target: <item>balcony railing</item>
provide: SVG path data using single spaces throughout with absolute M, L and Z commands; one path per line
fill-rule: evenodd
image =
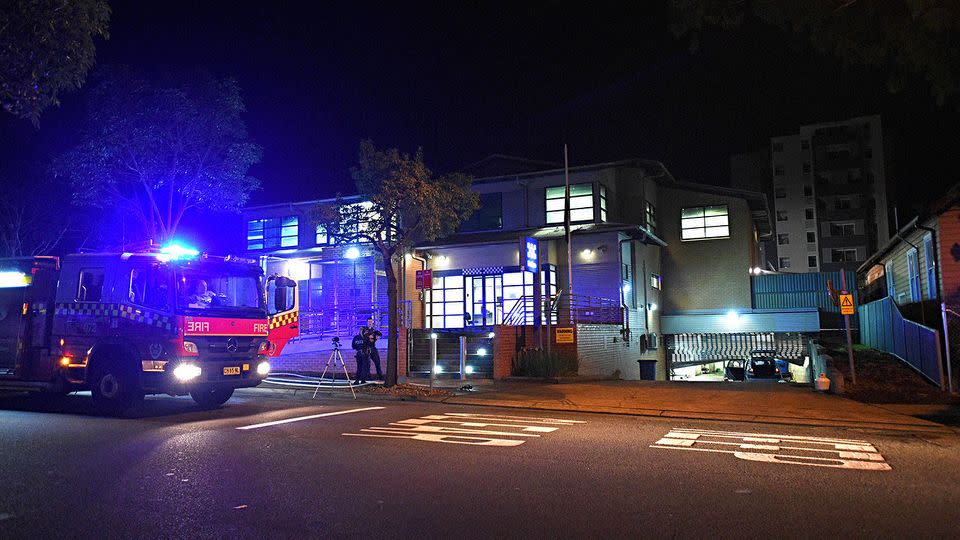
M 550 315 L 552 324 L 623 324 L 623 309 L 619 302 L 615 300 L 595 297 L 586 295 L 570 295 L 560 291 L 557 295 L 542 297 L 541 316 L 541 322 L 546 324 L 546 316 Z M 532 296 L 521 296 L 503 318 L 503 324 L 516 326 L 533 324 L 535 320 L 536 304 Z

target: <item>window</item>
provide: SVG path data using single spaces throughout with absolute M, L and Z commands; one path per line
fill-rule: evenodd
M 831 236 L 855 236 L 855 223 L 830 223 L 830 232 Z
M 782 141 L 776 141 L 772 143 L 772 147 L 774 152 L 781 152 L 784 150 L 784 146 Z
M 655 207 L 649 202 L 645 202 L 645 220 L 646 228 L 650 231 L 655 231 L 656 227 L 656 220 Z
M 805 175 L 810 175 L 811 173 L 811 163 L 805 161 L 802 165 L 802 173 Z
M 316 245 L 327 245 L 329 242 L 329 238 L 326 231 L 325 227 L 321 224 L 316 224 Z
M 816 268 L 817 266 L 817 257 L 815 256 L 808 256 L 808 267 L 811 268 Z
M 810 220 L 815 219 L 814 210 L 813 208 L 806 208 L 805 211 L 805 219 Z
M 890 260 L 884 264 L 884 272 L 887 291 L 887 296 L 895 296 L 895 282 L 893 270 L 893 264 Z
M 807 231 L 806 234 L 806 241 L 809 243 L 815 243 L 816 241 L 816 233 L 813 231 Z
M 810 141 L 806 139 L 802 139 L 801 142 L 801 149 L 804 150 L 808 150 L 810 147 Z
M 600 183 L 600 221 L 607 221 L 607 187 Z
M 150 308 L 166 310 L 169 291 L 165 272 L 158 267 L 131 269 L 129 284 L 128 296 L 129 302 Z
M 460 230 L 465 232 L 476 231 L 484 231 L 502 229 L 502 193 L 492 193 L 480 194 L 480 207 L 472 214 L 470 218 L 461 225 Z
M 593 198 L 593 183 L 587 183 L 570 185 L 570 222 L 581 222 L 594 220 Z M 546 224 L 557 224 L 564 223 L 565 191 L 565 186 L 546 187 Z
M 849 249 L 831 249 L 831 259 L 833 263 L 853 262 L 857 262 L 857 251 L 854 247 Z
M 919 301 L 921 297 L 920 277 L 919 273 L 918 256 L 917 250 L 911 248 L 907 253 L 907 262 L 908 278 L 910 289 L 910 300 L 913 302 Z
M 804 196 L 808 197 L 813 196 L 813 187 L 809 185 L 805 185 L 804 188 Z
M 660 290 L 662 287 L 662 279 L 660 275 L 656 274 L 650 274 L 650 284 L 651 288 Z
M 789 234 L 783 233 L 777 235 L 778 246 L 779 245 L 786 245 L 790 243 L 789 240 Z
M 426 292 L 426 318 L 429 328 L 464 328 L 465 305 L 464 300 L 464 276 L 460 275 L 442 277 L 438 276 L 433 276 L 433 288 Z
M 729 238 L 728 205 L 717 205 L 715 206 L 682 208 L 681 231 L 681 241 L 719 238 Z
M 775 198 L 786 198 L 786 192 L 785 188 L 776 188 L 775 191 Z
M 935 254 L 933 246 L 932 234 L 926 234 L 923 240 L 923 244 L 927 284 L 927 290 L 928 298 L 933 299 L 937 297 L 937 281 L 935 261 Z
M 228 309 L 227 313 L 255 315 L 265 308 L 265 299 L 259 277 L 255 274 L 247 271 L 239 272 L 213 267 L 183 267 L 176 270 L 175 282 L 177 286 L 176 296 L 178 308 L 185 310 L 188 315 L 207 311 L 215 314 Z
M 248 221 L 247 244 L 247 250 L 256 250 L 273 249 L 289 247 L 296 247 L 298 243 L 298 216 L 287 216 L 280 218 L 268 218 Z
M 791 263 L 789 257 L 780 257 L 779 260 L 779 266 L 781 269 L 785 269 L 790 268 Z
M 838 149 L 831 149 L 827 150 L 826 155 L 827 159 L 833 161 L 842 160 L 846 160 L 850 158 L 850 150 L 847 148 L 840 148 Z
M 777 176 L 783 176 L 784 174 L 784 167 L 781 165 L 775 165 L 774 168 L 774 175 Z
M 776 220 L 779 221 L 787 221 L 788 219 L 788 213 L 785 211 L 777 211 L 776 214 Z
M 836 210 L 848 210 L 852 208 L 852 202 L 850 198 L 839 198 L 835 200 L 834 206 Z
M 81 269 L 80 273 L 78 290 L 76 300 L 82 302 L 97 302 L 101 301 L 104 282 L 104 269 L 100 268 L 93 268 L 91 269 Z

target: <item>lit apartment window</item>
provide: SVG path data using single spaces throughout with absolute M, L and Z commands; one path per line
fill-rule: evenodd
M 802 165 L 802 173 L 805 175 L 809 175 L 811 172 L 811 163 L 805 161 Z
M 816 241 L 816 233 L 813 231 L 807 231 L 806 234 L 806 239 L 808 243 L 815 243 Z
M 776 188 L 775 191 L 775 198 L 786 198 L 786 192 L 785 188 Z
M 658 290 L 662 288 L 662 279 L 660 275 L 656 274 L 650 274 L 650 284 L 651 288 L 658 289 Z
M 857 254 L 855 248 L 848 249 L 831 249 L 831 259 L 833 263 L 852 262 L 857 262 Z
M 813 187 L 809 185 L 805 185 L 804 188 L 804 196 L 813 196 Z
M 805 219 L 810 220 L 814 219 L 814 209 L 812 208 L 806 208 L 805 211 Z
M 325 245 L 329 243 L 329 238 L 326 231 L 325 227 L 320 224 L 316 224 L 316 235 L 315 239 L 317 245 Z
M 790 268 L 791 263 L 789 257 L 780 257 L 779 260 L 779 266 L 781 269 L 785 269 Z
M 570 185 L 570 222 L 594 221 L 593 194 L 593 183 L 587 183 Z M 546 224 L 564 224 L 565 186 L 546 187 Z
M 604 185 L 600 184 L 599 188 L 600 200 L 600 222 L 607 222 L 607 208 L 606 189 Z
M 774 175 L 777 176 L 783 176 L 784 174 L 784 167 L 781 165 L 775 165 L 774 170 Z
M 804 150 L 808 150 L 810 147 L 810 141 L 805 139 L 801 140 L 801 149 Z
M 786 245 L 790 243 L 789 240 L 789 234 L 783 233 L 777 235 L 778 245 Z
M 729 237 L 728 205 L 717 205 L 715 206 L 682 208 L 681 235 L 681 241 L 712 239 Z
M 656 218 L 655 207 L 649 202 L 645 202 L 645 222 L 646 228 L 650 231 L 656 231 Z
M 777 211 L 776 214 L 776 220 L 779 221 L 787 221 L 788 219 L 788 213 L 785 211 Z
M 808 256 L 808 266 L 809 268 L 813 268 L 817 267 L 817 257 L 815 256 Z
M 280 218 L 272 218 L 253 220 L 248 221 L 247 244 L 247 250 L 255 250 L 274 249 L 290 247 L 296 247 L 298 243 L 298 216 L 287 216 Z

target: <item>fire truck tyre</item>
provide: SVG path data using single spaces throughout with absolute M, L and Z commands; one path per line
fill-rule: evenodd
M 230 399 L 234 391 L 234 388 L 208 388 L 194 391 L 190 394 L 193 399 L 201 408 L 206 410 L 218 408 Z
M 112 364 L 107 364 L 95 367 L 93 375 L 90 381 L 90 387 L 95 407 L 103 414 L 116 416 L 122 414 L 138 402 L 143 400 L 144 394 L 138 387 L 133 376 L 122 371 Z

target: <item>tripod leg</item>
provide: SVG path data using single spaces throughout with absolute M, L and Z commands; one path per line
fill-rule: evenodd
M 337 355 L 347 379 L 348 386 L 349 386 L 354 399 L 356 399 L 356 394 L 351 381 L 348 373 L 345 366 L 345 363 L 342 356 L 339 351 L 336 351 Z
M 318 381 L 318 384 L 313 395 L 313 399 L 315 399 L 326 373 L 330 367 L 330 363 L 334 361 L 335 355 L 339 352 L 336 350 L 332 352 L 326 363 L 323 371 Z M 331 371 L 332 374 L 335 382 L 335 371 Z

